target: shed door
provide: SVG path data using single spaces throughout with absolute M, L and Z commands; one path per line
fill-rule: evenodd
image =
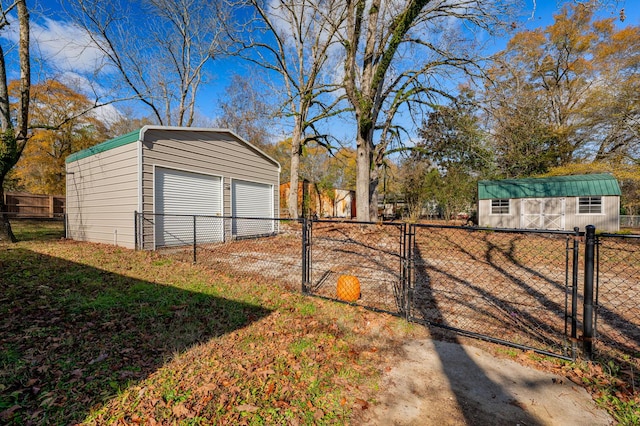
M 211 242 L 218 242 L 223 240 L 223 226 L 222 219 L 213 216 L 222 216 L 222 191 L 221 178 L 197 173 L 159 168 L 155 169 L 155 188 L 154 192 L 156 221 L 156 247 L 186 245 L 194 244 L 194 215 L 200 215 L 195 220 L 196 243 Z
M 273 199 L 273 185 L 238 180 L 234 180 L 232 184 L 232 215 L 234 216 L 233 225 L 233 235 L 236 237 L 249 237 L 270 234 L 274 232 L 274 221 L 270 218 L 274 218 Z M 242 219 L 245 218 L 261 218 L 261 220 L 255 219 Z
M 565 226 L 565 206 L 566 208 L 565 198 L 545 198 L 541 199 L 521 199 L 521 228 L 528 229 L 541 229 L 564 230 Z

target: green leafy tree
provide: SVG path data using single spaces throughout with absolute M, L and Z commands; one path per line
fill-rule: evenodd
M 479 123 L 478 108 L 473 98 L 473 93 L 464 88 L 459 97 L 448 105 L 435 107 L 419 132 L 421 139 L 414 149 L 409 160 L 403 164 L 403 184 L 405 199 L 414 218 L 428 201 L 436 201 L 446 218 L 451 218 L 461 212 L 469 212 L 475 198 L 477 180 L 493 175 L 494 158 Z

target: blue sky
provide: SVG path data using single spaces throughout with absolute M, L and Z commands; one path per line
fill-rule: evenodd
M 32 25 L 33 39 L 40 42 L 37 48 L 40 56 L 46 58 L 48 62 L 69 75 L 78 76 L 91 80 L 91 70 L 101 58 L 99 53 L 95 49 L 87 48 L 88 42 L 80 31 L 70 24 L 61 6 L 65 0 L 30 0 L 29 4 L 32 9 Z M 203 86 L 198 98 L 199 115 L 208 119 L 214 119 L 218 112 L 217 106 L 232 73 L 245 73 L 246 66 L 235 59 L 217 59 L 208 63 L 207 70 L 211 77 L 209 82 Z M 553 22 L 553 14 L 559 10 L 559 5 L 566 3 L 554 0 L 527 0 L 528 8 L 522 12 L 526 19 L 518 25 L 531 29 L 546 26 Z M 624 22 L 616 21 L 619 26 L 640 25 L 640 0 L 628 0 L 624 1 L 610 1 L 608 7 L 601 11 L 600 16 L 619 18 L 620 10 L 624 9 L 626 18 Z M 36 62 L 34 80 L 47 77 L 48 67 L 39 65 L 43 62 Z M 494 48 L 498 50 L 505 46 L 507 38 L 494 41 Z M 143 15 L 131 17 L 133 22 L 144 19 Z M 140 109 L 141 116 L 146 113 Z

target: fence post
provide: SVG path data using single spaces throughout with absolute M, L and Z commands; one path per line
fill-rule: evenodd
M 405 276 L 404 290 L 403 295 L 405 300 L 404 311 L 404 317 L 408 322 L 411 317 L 412 289 L 411 291 L 412 284 L 411 279 L 412 279 L 413 259 L 414 239 L 416 232 L 415 224 L 405 225 L 405 268 L 404 272 Z
M 307 232 L 306 225 L 306 221 L 304 217 L 299 220 L 302 226 L 301 252 L 301 260 L 302 264 L 301 273 L 301 290 L 303 294 L 307 294 L 306 283 L 306 271 L 307 265 L 306 248 Z
M 594 284 L 595 245 L 596 244 L 595 225 L 587 225 L 585 235 L 585 259 L 584 282 L 584 296 L 583 319 L 583 347 L 585 354 L 588 359 L 592 359 L 593 349 L 593 306 Z
M 400 227 L 400 275 L 400 282 L 401 286 L 400 291 L 400 304 L 399 309 L 401 314 L 406 318 L 407 316 L 406 310 L 407 302 L 407 255 L 407 251 L 406 247 L 407 241 L 407 223 L 403 223 Z
M 572 278 L 572 287 L 571 318 L 571 331 L 572 355 L 575 356 L 577 337 L 577 327 L 578 293 L 578 279 L 579 257 L 579 243 L 578 239 L 579 235 L 579 227 L 574 227 L 575 236 L 573 240 Z
M 302 224 L 302 272 L 302 281 L 301 285 L 303 294 L 309 294 L 310 268 L 310 260 L 311 226 L 311 222 L 308 218 L 304 218 L 304 217 L 299 220 Z
M 137 211 L 134 211 L 134 248 L 135 250 L 139 250 L 139 224 L 138 220 L 139 220 Z
M 193 219 L 193 263 L 195 264 L 197 260 L 196 255 L 196 217 L 194 214 Z

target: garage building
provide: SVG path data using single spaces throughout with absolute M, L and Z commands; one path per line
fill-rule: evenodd
M 619 228 L 620 199 L 621 191 L 617 181 L 611 174 L 586 174 L 541 178 L 511 179 L 488 181 L 479 181 L 478 186 L 478 225 L 482 227 L 534 229 L 571 230 L 576 226 L 583 230 L 588 225 L 594 225 L 597 229 L 608 232 L 617 232 Z
M 223 241 L 229 238 L 266 234 L 274 231 L 275 221 L 223 221 L 222 217 L 265 218 L 278 218 L 280 165 L 277 161 L 229 130 L 222 129 L 146 126 L 140 129 L 71 155 L 66 159 L 67 237 L 75 240 L 108 243 L 131 248 L 142 240 L 144 248 L 188 244 L 193 238 L 193 215 L 200 215 L 197 231 L 207 242 Z M 137 220 L 143 221 L 143 226 L 136 228 Z M 136 218 L 136 213 L 144 214 Z

